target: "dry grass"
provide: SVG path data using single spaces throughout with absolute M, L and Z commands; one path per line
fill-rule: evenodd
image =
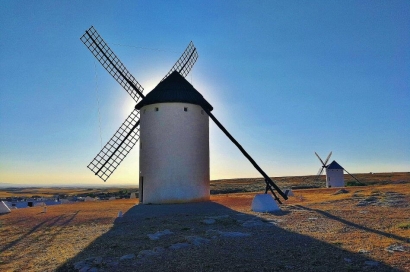
M 240 219 L 240 215 L 255 216 L 266 222 L 276 222 L 278 228 L 257 230 L 251 238 L 227 243 L 223 238 L 202 249 L 181 250 L 168 256 L 159 257 L 150 263 L 137 263 L 130 267 L 124 266 L 121 270 L 141 270 L 160 269 L 164 271 L 184 270 L 173 260 L 178 260 L 191 270 L 216 271 L 220 270 L 251 271 L 260 271 L 272 269 L 292 271 L 325 271 L 330 269 L 336 271 L 389 271 L 393 269 L 410 272 L 409 254 L 410 225 L 410 187 L 408 183 L 376 186 L 356 187 L 346 187 L 347 193 L 335 194 L 339 189 L 322 189 L 294 190 L 295 197 L 291 197 L 281 206 L 282 214 L 261 214 L 250 212 L 250 206 L 255 193 L 244 193 L 217 195 L 212 196 L 211 201 L 231 209 Z M 203 234 L 206 226 L 200 224 L 191 225 L 204 219 L 200 215 L 183 218 L 170 217 L 152 218 L 148 217 L 141 221 L 123 225 L 115 220 L 120 209 L 125 213 L 134 207 L 138 199 L 78 203 L 54 206 L 49 206 L 46 213 L 39 207 L 15 210 L 10 214 L 0 216 L 0 271 L 55 271 L 59 266 L 61 272 L 72 268 L 71 264 L 88 256 L 120 256 L 155 246 L 154 242 L 148 240 L 146 234 L 167 228 L 172 230 L 177 234 L 170 240 L 164 240 L 162 247 L 176 242 L 188 232 Z M 236 230 L 241 227 L 234 219 L 222 221 L 220 227 L 229 230 Z M 266 247 L 272 260 L 266 258 L 260 250 L 260 245 L 264 240 L 269 241 Z M 377 261 L 382 265 L 376 267 L 367 267 L 362 264 L 365 259 Z M 393 246 L 400 246 L 404 251 L 387 251 Z M 127 229 L 128 233 L 121 233 L 122 228 Z M 353 259 L 352 263 L 342 259 Z M 276 257 L 276 264 L 271 266 Z M 305 244 L 311 245 L 306 249 Z

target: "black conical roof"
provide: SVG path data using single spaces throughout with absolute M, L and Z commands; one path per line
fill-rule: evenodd
M 211 111 L 213 108 L 193 86 L 182 76 L 176 71 L 175 71 L 166 78 L 166 79 L 159 83 L 152 91 L 148 93 L 146 97 L 135 106 L 136 109 L 140 109 L 146 105 L 158 103 L 176 102 L 189 103 L 199 105 L 205 109 Z
M 343 167 L 342 167 L 335 161 L 334 161 L 326 167 L 328 168 L 326 169 L 343 169 Z

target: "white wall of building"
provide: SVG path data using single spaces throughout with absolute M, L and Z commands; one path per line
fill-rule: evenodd
M 332 187 L 345 187 L 344 182 L 343 169 L 326 169 L 326 186 L 327 188 Z
M 209 182 L 210 177 L 209 162 L 209 117 L 199 105 L 184 103 L 159 103 L 145 106 L 141 108 L 140 123 L 140 178 L 139 182 L 140 198 L 144 204 L 176 203 L 209 200 L 210 191 Z

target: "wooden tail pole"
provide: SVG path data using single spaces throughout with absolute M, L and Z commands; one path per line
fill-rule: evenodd
M 345 169 L 343 170 L 347 172 L 346 173 L 350 175 L 352 177 L 360 184 L 364 186 L 365 184 L 359 181 L 356 177 L 351 174 Z
M 209 110 L 204 109 L 207 113 L 208 115 L 215 123 L 226 135 L 238 148 L 242 153 L 251 163 L 260 173 L 265 179 L 265 181 L 270 190 L 276 198 L 278 201 L 278 197 L 273 193 L 272 187 L 286 200 L 289 198 L 282 191 L 267 175 L 257 164 L 252 158 L 243 148 L 233 137 L 213 115 Z

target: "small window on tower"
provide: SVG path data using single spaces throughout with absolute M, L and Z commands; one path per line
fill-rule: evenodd
M 201 110 L 201 114 L 204 115 L 204 110 Z
M 159 111 L 159 108 L 157 107 L 156 106 L 155 111 Z
M 186 107 L 184 107 L 184 111 L 187 112 L 188 110 L 188 108 Z

